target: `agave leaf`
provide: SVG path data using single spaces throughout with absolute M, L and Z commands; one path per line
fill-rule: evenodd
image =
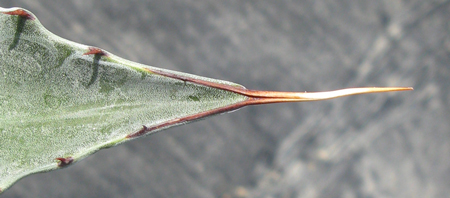
M 0 9 L 0 135 L 0 193 L 19 179 L 30 174 L 64 167 L 85 157 L 100 149 L 110 147 L 137 137 L 147 135 L 162 129 L 212 115 L 237 109 L 247 105 L 281 102 L 293 102 L 319 100 L 363 93 L 409 90 L 412 88 L 360 88 L 346 89 L 329 92 L 305 93 L 259 91 L 249 90 L 238 84 L 147 66 L 122 59 L 101 49 L 78 44 L 61 38 L 46 30 L 32 13 L 22 8 Z

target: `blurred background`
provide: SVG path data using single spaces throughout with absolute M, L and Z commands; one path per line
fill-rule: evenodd
M 99 152 L 74 165 L 64 169 L 25 177 L 4 193 L 2 197 L 217 197 L 225 198 L 244 197 L 449 197 L 450 191 L 450 0 L 334 0 L 305 0 L 301 1 L 285 0 L 104 0 L 1 0 L 0 7 L 23 7 L 33 12 L 50 31 L 64 38 L 81 43 L 100 47 L 117 55 L 140 63 L 239 83 L 250 89 L 289 91 L 324 91 L 349 87 L 370 86 L 412 86 L 416 89 L 411 92 L 372 94 L 317 102 L 246 107 L 236 112 L 220 115 L 186 125 L 173 128 Z

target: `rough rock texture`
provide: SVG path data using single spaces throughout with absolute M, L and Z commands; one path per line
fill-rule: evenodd
M 359 86 L 413 86 L 416 91 L 410 92 L 365 95 L 320 102 L 249 107 L 230 114 L 221 115 L 188 125 L 169 129 L 157 134 L 102 151 L 66 169 L 25 177 L 2 195 L 6 197 L 447 197 L 450 193 L 450 121 L 450 22 L 450 1 L 436 0 L 388 0 L 334 1 L 316 0 L 300 1 L 178 0 L 103 0 L 5 0 L 0 3 L 1 7 L 19 6 L 31 10 L 49 30 L 60 36 L 78 42 L 103 48 L 119 56 L 146 64 L 240 83 L 249 88 L 288 91 L 320 91 Z

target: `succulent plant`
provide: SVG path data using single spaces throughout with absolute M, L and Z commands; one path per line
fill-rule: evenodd
M 0 89 L 0 192 L 5 190 L 15 182 L 26 175 L 65 167 L 101 149 L 113 146 L 173 126 L 186 123 L 197 119 L 237 109 L 249 105 L 284 102 L 295 102 L 321 100 L 356 94 L 379 92 L 411 90 L 412 88 L 393 87 L 389 88 L 355 88 L 324 92 L 282 92 L 249 90 L 238 84 L 144 65 L 122 59 L 100 48 L 87 46 L 63 39 L 46 30 L 32 13 L 22 8 L 0 9 Z

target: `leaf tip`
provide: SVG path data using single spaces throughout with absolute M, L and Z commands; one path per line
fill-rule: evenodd
M 34 20 L 35 18 L 30 12 L 23 9 L 19 9 L 15 10 L 6 12 L 2 12 L 5 14 L 12 15 L 16 15 L 29 20 Z
M 55 159 L 59 161 L 58 163 L 58 167 L 65 167 L 69 165 L 74 161 L 73 157 L 68 157 L 64 158 L 57 158 Z

